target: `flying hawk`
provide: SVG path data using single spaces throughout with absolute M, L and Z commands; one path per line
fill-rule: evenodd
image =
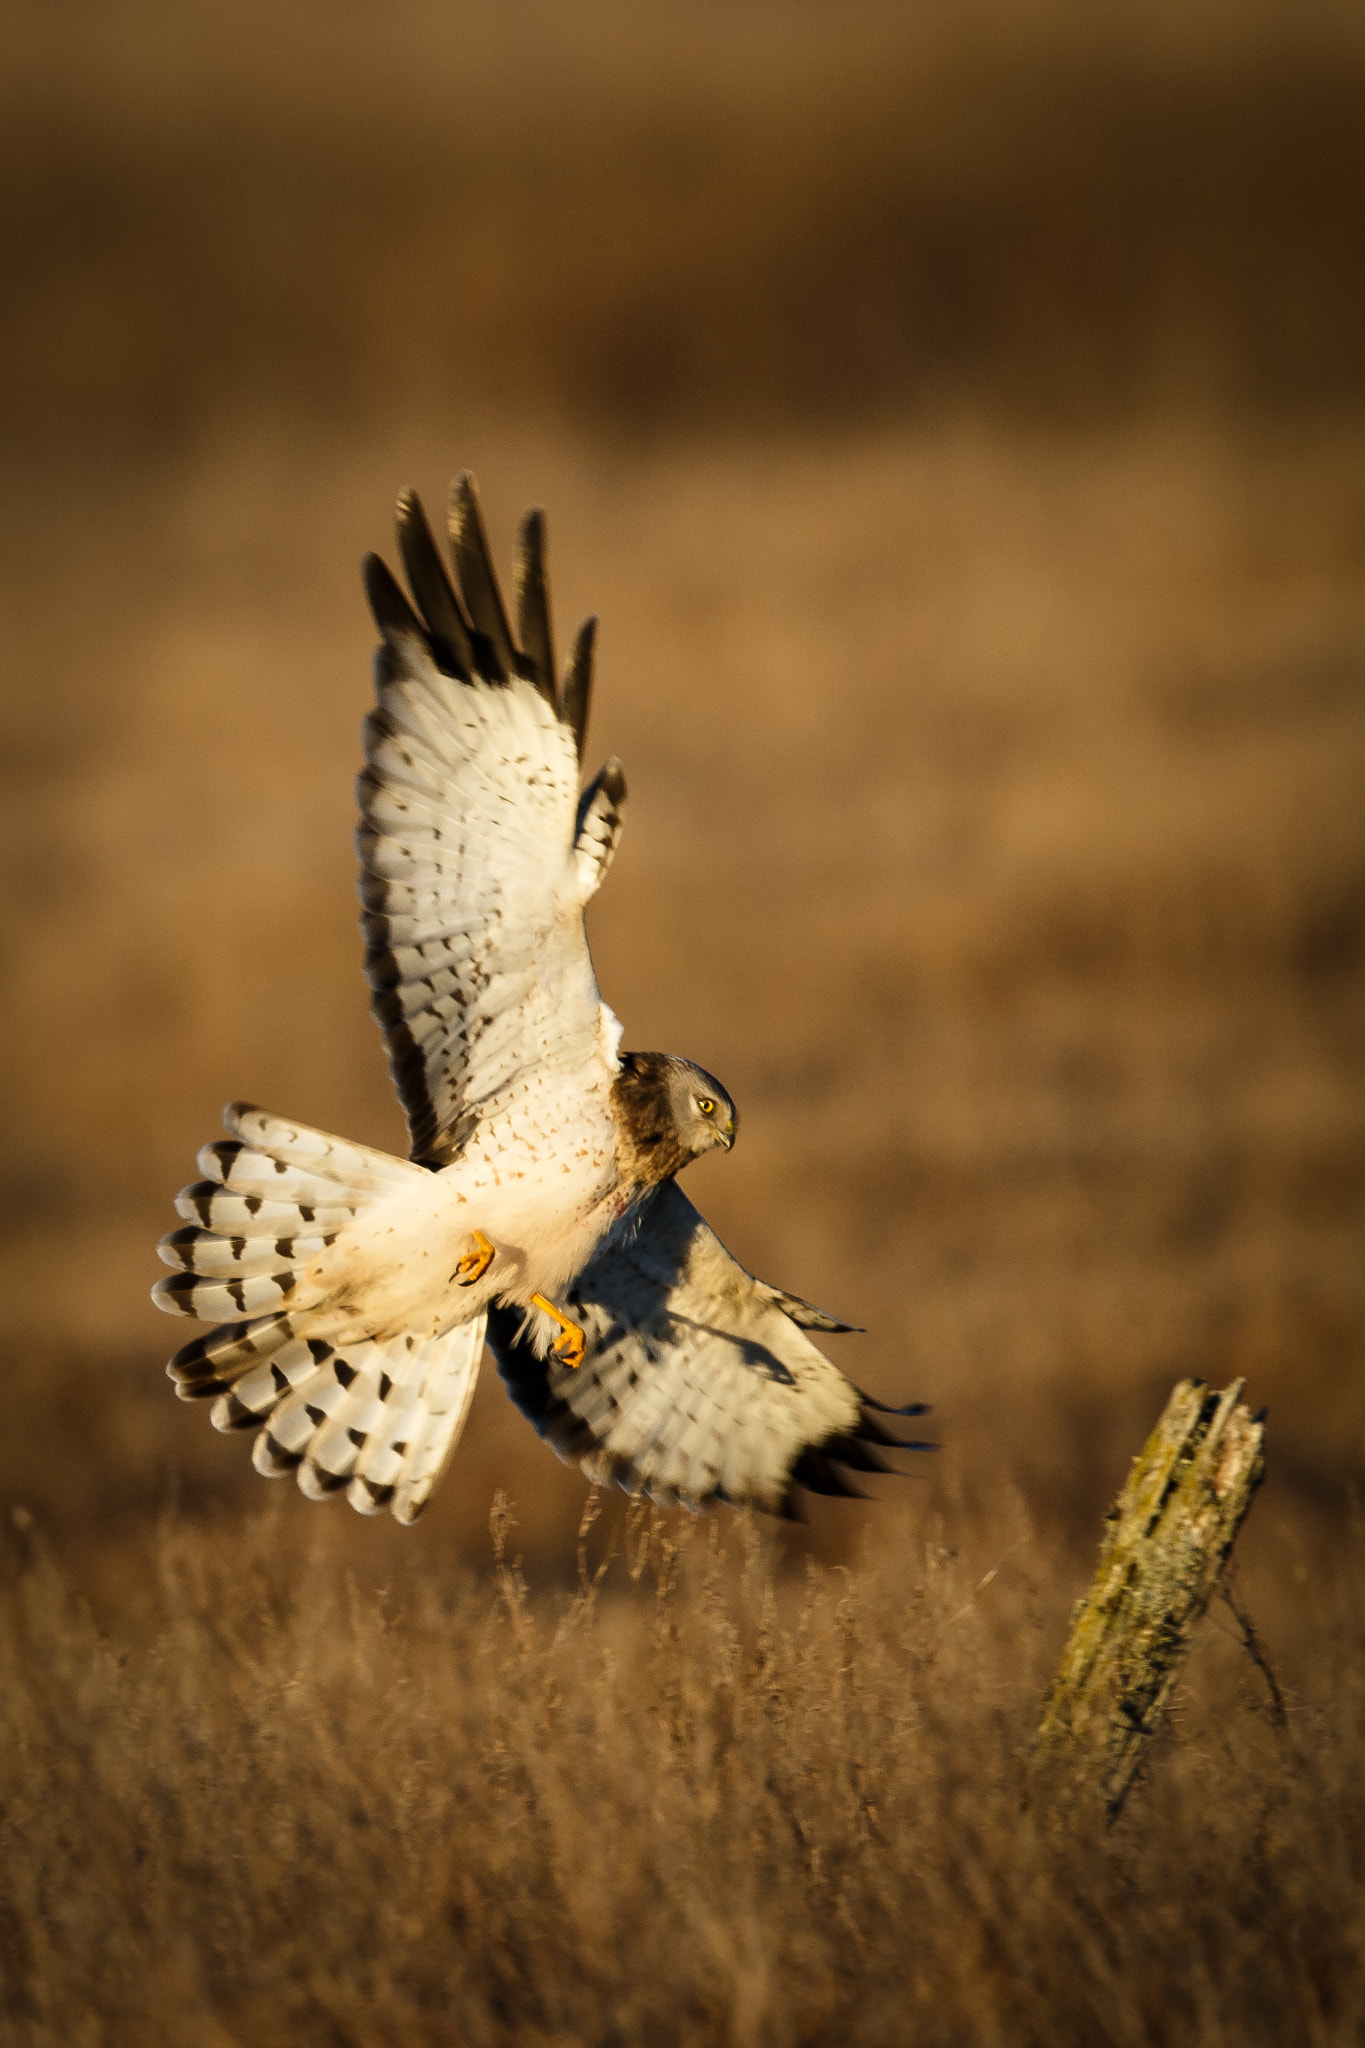
M 179 1351 L 167 1367 L 182 1399 L 212 1398 L 215 1427 L 256 1431 L 254 1465 L 266 1476 L 293 1471 L 311 1499 L 343 1490 L 357 1510 L 415 1520 L 448 1461 L 467 1414 L 485 1341 L 514 1400 L 558 1453 L 601 1481 L 694 1507 L 715 1498 L 789 1513 L 795 1488 L 848 1494 L 845 1471 L 887 1471 L 879 1447 L 910 1448 L 875 1418 L 889 1411 L 852 1386 L 807 1335 L 851 1327 L 745 1272 L 714 1235 L 674 1180 L 689 1160 L 734 1142 L 739 1115 L 722 1084 L 694 1064 L 665 1054 L 620 1052 L 621 1027 L 598 993 L 583 918 L 618 846 L 626 787 L 620 761 L 610 759 L 580 795 L 580 766 L 591 688 L 595 619 L 586 621 L 557 683 L 539 510 L 520 527 L 515 639 L 497 585 L 472 476 L 453 486 L 448 523 L 456 580 L 447 575 L 416 494 L 400 497 L 396 532 L 414 606 L 377 556 L 364 563 L 366 589 L 382 639 L 375 658 L 376 709 L 365 719 L 358 836 L 367 974 L 412 1143 L 406 1162 L 240 1103 L 224 1112 L 230 1138 L 207 1145 L 175 1206 L 186 1222 L 158 1246 L 173 1273 L 153 1289 L 160 1308 L 218 1325 Z

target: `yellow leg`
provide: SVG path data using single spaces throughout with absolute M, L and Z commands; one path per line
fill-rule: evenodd
M 570 1369 L 577 1369 L 585 1356 L 585 1337 L 582 1328 L 566 1316 L 541 1294 L 535 1293 L 530 1297 L 531 1303 L 560 1326 L 561 1334 L 551 1346 L 551 1355 Z
M 476 1229 L 471 1234 L 476 1249 L 459 1259 L 453 1276 L 461 1287 L 469 1287 L 482 1278 L 495 1257 L 495 1249 L 483 1233 Z

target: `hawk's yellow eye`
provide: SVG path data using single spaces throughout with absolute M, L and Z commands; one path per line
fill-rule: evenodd
M 716 1106 L 714 1101 L 709 1098 L 698 1098 L 697 1107 L 701 1114 L 708 1116 L 713 1114 Z

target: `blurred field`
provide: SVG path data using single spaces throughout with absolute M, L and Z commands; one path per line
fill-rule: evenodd
M 682 1049 L 725 1077 L 746 1118 L 735 1157 L 694 1172 L 698 1198 L 742 1259 L 869 1327 L 840 1354 L 882 1396 L 932 1398 L 951 1461 L 1011 1474 L 1049 1513 L 1092 1518 L 1179 1373 L 1247 1374 L 1253 1399 L 1271 1402 L 1277 1483 L 1334 1490 L 1361 1471 L 1362 1109 L 1359 1093 L 1365 602 L 1347 536 L 1365 532 L 1365 434 L 1059 436 L 943 429 L 623 456 L 580 444 L 473 437 L 500 542 L 533 495 L 548 503 L 560 619 L 599 607 L 604 621 L 594 758 L 619 749 L 631 773 L 629 838 L 593 921 L 600 974 L 635 1043 Z M 103 492 L 63 495 L 64 546 L 92 568 L 54 669 L 46 607 L 14 622 L 42 691 L 20 697 L 11 939 L 12 1172 L 8 1277 L 12 1485 L 62 1531 L 138 1523 L 167 1497 L 245 1500 L 258 1485 L 237 1445 L 170 1400 L 159 1365 L 179 1335 L 147 1302 L 152 1243 L 230 1093 L 395 1147 L 402 1137 L 359 974 L 353 909 L 350 792 L 370 639 L 353 568 L 398 480 L 443 490 L 425 428 L 337 451 L 308 441 L 207 448 L 193 467 L 122 483 L 121 525 L 137 542 L 111 569 Z M 493 1485 L 533 1495 L 558 1547 L 579 1500 L 490 1385 L 424 1542 L 481 1541 Z M 55 507 L 9 547 L 48 546 Z
M 229 1995 L 234 1941 L 273 1954 L 251 1912 L 298 1918 L 300 1871 L 412 1868 L 385 1942 L 411 1958 L 438 1892 L 449 1938 L 366 1993 L 350 2031 L 318 1979 L 287 1994 L 281 2040 L 443 2039 L 438 1973 L 505 1937 L 424 1879 L 448 1805 L 404 1847 L 406 1823 L 446 1768 L 440 1728 L 473 1730 L 458 1841 L 477 1839 L 544 1713 L 614 1807 L 662 1957 L 687 1895 L 731 1989 L 712 2012 L 661 1962 L 676 2033 L 627 2001 L 614 2039 L 903 2039 L 902 2009 L 931 2041 L 1357 2039 L 1359 1817 L 1341 1807 L 1341 1861 L 1308 1862 L 1359 1760 L 1353 1492 L 1365 1477 L 1365 827 L 1365 42 L 1349 9 L 826 8 L 289 5 L 264 10 L 12 9 L 3 28 L 0 220 L 14 316 L 0 330 L 4 1084 L 0 1504 L 24 1503 L 93 1625 L 31 1558 L 7 1708 L 50 1798 L 22 1809 L 24 1957 L 26 2042 L 84 2039 L 58 1981 L 77 1946 L 121 1956 L 91 2040 L 265 2041 L 285 1960 Z M 408 482 L 432 505 L 462 465 L 477 469 L 500 560 L 527 503 L 546 505 L 560 642 L 588 609 L 603 617 L 591 758 L 622 754 L 632 788 L 623 851 L 592 916 L 599 977 L 633 1044 L 684 1051 L 720 1074 L 744 1113 L 735 1156 L 694 1169 L 688 1189 L 746 1264 L 861 1324 L 838 1361 L 882 1398 L 932 1400 L 943 1453 L 865 1508 L 823 1504 L 763 1562 L 789 1628 L 802 1559 L 847 1563 L 858 1640 L 880 1659 L 845 1765 L 875 1775 L 895 1852 L 879 1863 L 847 1814 L 753 1868 L 733 1843 L 715 1910 L 699 1902 L 733 1785 L 697 1766 L 698 1829 L 661 1793 L 651 1868 L 634 1863 L 665 1747 L 616 1750 L 612 1727 L 664 1728 L 647 1615 L 609 1600 L 577 1672 L 506 1663 L 484 1573 L 494 1490 L 516 1499 L 537 1629 L 552 1631 L 584 1495 L 489 1383 L 422 1527 L 406 1533 L 264 1489 L 238 1442 L 172 1399 L 160 1367 L 184 1332 L 151 1309 L 155 1240 L 230 1096 L 398 1149 L 403 1133 L 364 1000 L 349 838 L 371 635 L 355 570 Z M 1246 1596 L 1306 1717 L 1292 1771 L 1258 1719 L 1254 1675 L 1210 1629 L 1188 1712 L 1124 1844 L 1051 1846 L 1009 1806 L 1010 1770 L 1110 1499 L 1174 1379 L 1191 1371 L 1269 1404 L 1270 1479 L 1242 1543 Z M 557 1870 L 594 1827 L 579 1785 L 537 1836 L 529 1804 L 476 1882 L 503 1912 L 560 1915 L 529 2005 L 494 1974 L 460 1981 L 469 2039 L 592 2039 L 593 1999 L 627 1997 Z M 284 1743 L 270 1841 L 205 1761 L 255 1680 L 332 1699 L 343 1748 L 368 1756 L 362 1837 Z M 946 1661 L 884 1619 L 931 1549 L 956 1598 L 1028 1533 L 988 1634 Z M 133 1793 L 98 1760 L 110 1741 L 174 1753 L 151 1799 L 245 1856 L 155 1836 L 156 1906 L 123 1857 Z M 1290 1950 L 1254 2032 L 1246 1986 L 1277 1895 L 1290 1928 L 1326 1928 L 1292 1995 Z M 684 1585 L 671 1685 L 710 1686 L 720 1637 Z M 1146 1987 L 1192 1897 L 1213 1899 L 1170 2007 Z M 414 1617 L 387 1693 L 374 1600 L 381 1588 Z M 799 1710 L 791 1763 L 824 1784 L 833 1751 Z M 109 1906 L 50 1904 L 86 1848 Z M 232 1736 L 233 1773 L 273 1754 L 266 1706 Z M 832 1671 L 836 1585 L 819 1580 L 816 1674 Z M 351 1923 L 331 1891 L 323 1953 L 342 1955 Z M 768 1841 L 774 1779 L 739 1825 Z M 403 1809 L 374 1757 L 403 1745 Z M 914 1777 L 912 1712 L 940 1717 Z M 1101 2004 L 1065 2004 L 1072 1963 Z
M 0 331 L 0 412 L 8 445 L 184 446 L 209 408 L 299 416 L 349 435 L 357 415 L 489 403 L 506 413 L 586 417 L 597 432 L 853 419 L 955 399 L 1052 417 L 1104 418 L 1144 400 L 1313 412 L 1365 397 L 1365 24 L 1339 0 L 1151 0 L 1090 10 L 1071 0 L 800 0 L 598 0 L 586 11 L 535 0 L 495 8 L 483 0 L 246 0 L 230 9 L 15 0 L 0 31 L 10 85 L 0 149 L 0 220 L 23 316 Z

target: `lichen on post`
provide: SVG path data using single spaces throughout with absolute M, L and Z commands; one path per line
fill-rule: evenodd
M 1094 1785 L 1111 1819 L 1119 1813 L 1139 1770 L 1148 1742 L 1158 1726 L 1195 1628 L 1206 1609 L 1265 1470 L 1263 1423 L 1241 1404 L 1241 1378 L 1220 1393 L 1190 1378 L 1178 1384 L 1112 1509 L 1091 1590 L 1074 1609 L 1068 1639 L 1038 1730 L 1033 1757 L 1035 1768 Z

